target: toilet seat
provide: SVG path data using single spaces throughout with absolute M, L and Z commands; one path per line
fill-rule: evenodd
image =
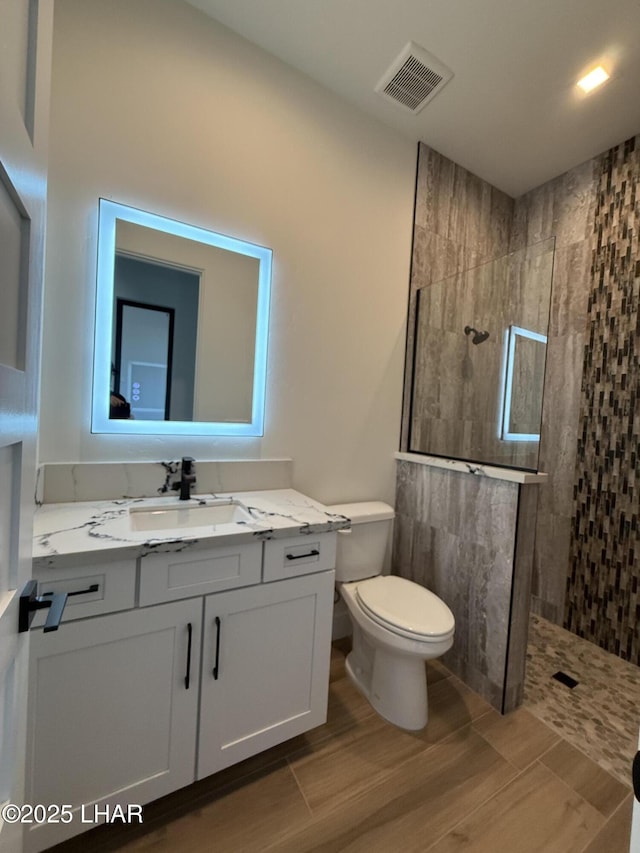
M 455 627 L 455 621 L 452 613 L 446 604 L 433 593 L 418 584 L 397 576 L 377 576 L 358 583 L 356 589 L 356 599 L 363 611 L 374 621 L 395 634 L 424 642 L 439 642 L 453 635 Z

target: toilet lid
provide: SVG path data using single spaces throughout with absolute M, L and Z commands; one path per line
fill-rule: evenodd
M 453 614 L 446 604 L 433 593 L 418 584 L 397 576 L 378 576 L 357 584 L 356 594 L 359 603 L 370 616 L 388 627 L 426 638 L 440 638 L 453 632 L 455 625 Z

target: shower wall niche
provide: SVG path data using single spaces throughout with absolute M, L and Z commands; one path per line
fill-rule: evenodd
M 413 371 L 410 390 L 408 450 L 412 452 L 535 471 L 538 467 L 538 456 L 555 240 L 550 238 L 420 288 L 416 295 Z

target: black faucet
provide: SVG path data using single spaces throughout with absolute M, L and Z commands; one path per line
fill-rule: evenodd
M 196 477 L 193 465 L 195 461 L 193 457 L 183 457 L 181 463 L 181 479 L 172 484 L 173 489 L 180 490 L 180 500 L 185 501 L 190 500 L 191 495 L 190 493 L 191 485 L 196 483 Z

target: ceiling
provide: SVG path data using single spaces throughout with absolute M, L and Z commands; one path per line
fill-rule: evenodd
M 186 0 L 242 36 L 306 74 L 357 107 L 412 140 L 420 140 L 515 197 L 616 144 L 640 132 L 640 0 Z M 454 72 L 454 78 L 416 115 L 378 95 L 373 88 L 409 40 L 421 45 Z M 583 95 L 574 83 L 596 64 L 604 65 L 612 79 L 589 95 Z

